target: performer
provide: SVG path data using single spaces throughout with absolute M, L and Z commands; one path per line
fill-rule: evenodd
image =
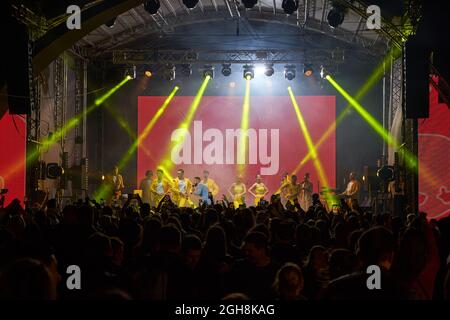
M 394 216 L 400 216 L 403 220 L 403 214 L 405 210 L 405 202 L 406 204 L 405 195 L 405 186 L 403 174 L 399 174 L 397 178 L 389 183 L 388 187 L 388 191 L 390 195 L 391 201 L 391 209 Z
M 292 174 L 290 183 L 286 186 L 286 195 L 287 203 L 289 203 L 293 205 L 295 205 L 296 202 L 298 202 L 298 197 L 300 193 L 300 184 L 297 183 L 297 176 Z
M 153 205 L 152 198 L 153 198 L 151 190 L 151 188 L 153 177 L 153 173 L 151 170 L 147 170 L 145 178 L 141 180 L 139 189 L 143 190 L 142 191 L 142 195 L 141 199 L 143 203 L 147 203 L 151 205 Z
M 207 185 L 208 189 L 210 194 L 213 199 L 219 194 L 219 188 L 215 181 L 213 179 L 209 178 L 209 172 L 208 170 L 204 170 L 203 173 L 203 183 Z
M 300 190 L 299 201 L 302 208 L 305 212 L 306 212 L 313 203 L 312 202 L 313 185 L 311 181 L 309 180 L 310 178 L 310 174 L 306 173 L 303 180 L 300 184 Z
M 123 191 L 124 187 L 124 183 L 123 178 L 121 174 L 119 174 L 119 169 L 116 165 L 113 170 L 113 174 L 111 178 L 111 181 L 113 189 L 113 195 L 112 200 L 115 201 L 119 201 Z
M 157 178 L 155 178 L 152 182 L 151 187 L 151 191 L 153 199 L 153 203 L 156 208 L 160 202 L 170 189 L 168 181 L 164 178 L 164 173 L 162 169 L 157 169 L 156 174 L 157 172 Z
M 204 203 L 207 205 L 211 205 L 211 200 L 209 197 L 209 193 L 208 185 L 202 181 L 201 181 L 200 177 L 195 177 L 194 180 L 194 190 L 193 194 L 199 197 L 199 205 L 203 204 Z
M 245 185 L 242 181 L 242 176 L 238 175 L 240 176 L 237 176 L 236 182 L 231 185 L 229 189 L 229 192 L 233 199 L 234 207 L 236 209 L 241 205 L 245 204 L 245 195 L 247 191 Z
M 291 180 L 288 172 L 285 172 L 282 177 L 280 184 L 280 188 L 278 190 L 275 194 L 279 194 L 282 202 L 285 200 L 286 200 L 287 188 L 291 182 Z
M 256 177 L 256 182 L 249 188 L 249 192 L 254 196 L 254 202 L 255 206 L 259 205 L 260 200 L 264 199 L 265 195 L 268 193 L 268 189 L 264 183 L 262 182 L 261 175 L 258 174 Z
M 359 197 L 360 183 L 357 181 L 355 172 L 351 172 L 349 176 L 350 181 L 348 183 L 345 191 L 339 195 L 345 197 L 349 206 L 350 206 L 351 200 L 352 199 L 358 199 Z
M 192 202 L 189 196 L 192 191 L 192 184 L 189 179 L 184 177 L 184 169 L 177 169 L 177 178 L 174 179 L 172 187 L 173 199 L 174 203 L 181 207 L 188 207 L 192 206 Z

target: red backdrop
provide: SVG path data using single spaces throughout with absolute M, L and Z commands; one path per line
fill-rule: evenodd
M 249 129 L 254 129 L 259 143 L 267 137 L 268 148 L 258 148 L 256 164 L 249 164 L 247 159 L 245 170 L 244 181 L 248 187 L 254 182 L 256 174 L 260 173 L 263 168 L 272 167 L 262 178 L 272 193 L 277 190 L 283 171 L 293 171 L 301 160 L 308 152 L 307 146 L 289 96 L 251 96 L 250 101 Z M 183 168 L 187 177 L 201 176 L 203 168 L 209 170 L 210 176 L 219 184 L 222 194 L 236 178 L 237 164 L 225 164 L 227 153 L 231 159 L 230 150 L 225 150 L 226 140 L 226 129 L 240 129 L 243 100 L 242 96 L 204 96 L 199 106 L 189 129 L 192 141 L 191 148 L 191 163 L 195 162 L 194 155 L 197 151 L 197 164 L 185 164 L 173 165 L 171 175 L 175 176 L 177 168 Z M 148 149 L 149 153 L 145 152 L 141 146 L 138 150 L 138 180 L 142 179 L 146 170 L 150 169 L 154 171 L 157 166 L 164 158 L 170 145 L 172 132 L 181 124 L 194 98 L 189 96 L 175 96 L 142 144 Z M 317 141 L 335 119 L 335 96 L 306 96 L 296 97 L 313 141 Z M 201 140 L 201 135 L 194 136 L 194 120 L 197 127 L 201 124 L 203 133 L 210 128 L 209 133 L 217 133 L 223 137 L 223 157 L 217 156 L 216 160 L 223 159 L 224 164 L 206 164 L 200 152 L 212 142 Z M 141 96 L 138 100 L 138 134 L 142 131 L 162 104 L 166 97 L 159 97 Z M 319 150 L 318 154 L 331 186 L 335 187 L 335 133 L 333 132 Z M 300 178 L 308 171 L 314 184 L 314 190 L 317 191 L 318 175 L 310 160 L 297 172 Z M 262 163 L 266 151 L 268 156 L 273 155 L 272 164 Z M 279 147 L 279 158 L 274 151 L 276 142 Z M 236 151 L 233 158 L 236 163 Z M 275 139 L 278 131 L 279 139 Z M 196 150 L 199 146 L 203 148 Z
M 25 140 L 26 132 L 26 126 L 24 118 L 17 116 L 13 116 L 7 113 L 6 112 L 0 120 L 0 175 L 5 179 L 5 187 L 9 190 L 6 196 L 6 200 L 5 205 L 15 198 L 19 198 L 23 202 L 25 190 L 25 168 L 24 164 L 19 170 L 16 170 L 17 163 L 24 163 L 26 144 Z
M 419 119 L 419 141 L 418 145 L 419 149 L 419 186 L 419 209 L 427 213 L 429 218 L 439 218 L 450 214 L 450 156 L 450 111 L 446 104 L 442 103 L 438 103 L 438 93 L 430 84 L 430 117 L 427 119 Z M 426 169 L 421 170 L 422 166 Z

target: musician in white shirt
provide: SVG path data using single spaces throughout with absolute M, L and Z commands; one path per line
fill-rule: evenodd
M 348 183 L 346 189 L 342 194 L 341 192 L 341 196 L 344 196 L 349 199 L 357 199 L 359 198 L 360 184 L 358 180 L 356 178 L 356 174 L 355 172 L 351 172 L 349 176 L 350 181 Z

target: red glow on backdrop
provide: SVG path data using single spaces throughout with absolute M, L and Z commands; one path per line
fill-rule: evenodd
M 0 159 L 0 175 L 4 181 L 4 188 L 8 189 L 8 192 L 5 197 L 5 206 L 9 204 L 13 199 L 17 198 L 23 202 L 25 191 L 25 165 L 20 170 L 12 170 L 13 166 L 21 161 L 25 164 L 26 144 L 26 124 L 23 118 L 5 113 L 0 120 L 0 150 L 1 154 Z
M 251 96 L 250 101 L 249 129 L 254 132 L 254 151 L 247 155 L 245 170 L 244 181 L 248 187 L 255 181 L 255 175 L 262 173 L 264 183 L 269 187 L 269 195 L 278 189 L 282 174 L 287 171 L 292 172 L 307 153 L 308 149 L 289 96 Z M 170 159 L 181 162 L 184 158 L 184 163 L 174 164 L 171 175 L 175 177 L 177 168 L 184 168 L 186 177 L 191 179 L 195 176 L 201 176 L 204 169 L 211 171 L 209 176 L 219 184 L 221 194 L 228 194 L 226 190 L 234 181 L 237 175 L 236 142 L 233 150 L 226 134 L 240 128 L 243 100 L 242 96 L 204 96 L 199 106 L 189 129 L 191 144 L 187 153 L 180 153 L 180 157 Z M 167 154 L 173 131 L 180 126 L 194 98 L 189 96 L 179 96 L 174 98 L 142 144 L 151 152 L 145 153 L 140 146 L 138 150 L 137 165 L 137 179 L 142 179 L 148 169 L 154 170 Z M 335 121 L 335 96 L 307 96 L 296 97 L 313 141 L 316 142 L 326 130 Z M 336 163 L 335 134 L 334 131 L 318 150 L 318 154 L 331 187 L 335 187 Z M 139 96 L 138 101 L 138 133 L 139 135 L 167 97 Z M 297 174 L 300 180 L 307 171 L 311 174 L 311 179 L 314 184 L 314 192 L 318 192 L 318 175 L 312 161 L 308 161 Z M 212 143 L 216 141 L 214 152 L 210 152 Z M 248 204 L 252 199 L 248 196 L 246 200 Z
M 419 140 L 418 144 L 419 150 L 419 163 L 425 166 L 432 177 L 425 177 L 426 173 L 421 172 L 419 167 L 419 209 L 427 213 L 429 218 L 441 218 L 450 214 L 450 159 L 449 155 L 450 151 L 450 111 L 448 107 L 445 103 L 438 103 L 438 92 L 430 84 L 430 117 L 426 119 L 419 119 Z

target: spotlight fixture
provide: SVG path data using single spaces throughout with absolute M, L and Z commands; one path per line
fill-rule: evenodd
M 130 66 L 132 67 L 127 67 L 125 70 L 125 77 L 129 78 L 130 79 L 136 79 L 136 66 Z
M 103 24 L 106 24 L 104 25 L 110 28 L 113 28 L 115 24 L 116 20 L 116 17 L 112 18 L 114 19 L 109 20 Z
M 144 8 L 148 13 L 152 14 L 152 15 L 157 13 L 160 7 L 160 1 L 158 0 L 149 0 L 144 2 Z
M 152 77 L 153 74 L 152 73 L 150 70 L 145 70 L 144 75 L 146 75 L 144 76 L 148 78 Z
M 298 0 L 283 0 L 282 3 L 282 7 L 285 13 L 291 15 L 289 14 L 293 14 L 296 10 L 297 11 L 299 3 L 298 4 Z
M 306 77 L 311 77 L 314 72 L 314 71 L 311 65 L 309 64 L 305 64 L 304 67 L 303 72 Z
M 176 69 L 174 65 L 169 64 L 167 65 L 166 66 L 163 75 L 164 79 L 168 81 L 172 81 L 175 80 L 176 74 Z
M 182 64 L 181 67 L 181 73 L 183 77 L 190 77 L 190 76 L 192 73 L 192 69 L 190 64 Z
M 274 73 L 274 71 L 273 64 L 267 64 L 266 63 L 265 68 L 264 74 L 269 77 L 273 75 Z
M 244 79 L 248 80 L 252 80 L 254 77 L 254 66 L 250 65 L 244 65 L 243 75 Z
M 230 76 L 232 72 L 231 68 L 231 64 L 222 64 L 222 72 L 221 70 L 222 75 L 226 76 L 226 77 Z
M 321 79 L 325 79 L 329 74 L 329 72 L 324 68 L 326 67 L 321 66 L 320 69 L 320 75 Z
M 249 9 L 254 7 L 257 3 L 257 0 L 242 0 L 242 2 L 244 5 L 244 7 Z
M 296 69 L 295 65 L 286 65 L 285 68 L 284 74 L 286 79 L 290 81 L 294 79 L 296 75 Z
M 335 1 L 331 3 L 331 8 L 327 16 L 327 19 L 330 27 L 335 28 L 342 24 L 344 20 L 346 11 L 346 8 L 339 3 Z
M 206 65 L 204 68 L 203 73 L 203 78 L 206 78 L 208 75 L 212 80 L 214 77 L 214 67 L 210 65 Z
M 195 7 L 199 1 L 200 0 L 183 0 L 183 4 L 189 9 L 191 9 L 195 8 Z
M 56 179 L 64 174 L 64 170 L 63 167 L 56 163 L 48 163 L 47 166 L 46 170 L 47 174 L 47 178 L 52 179 Z

